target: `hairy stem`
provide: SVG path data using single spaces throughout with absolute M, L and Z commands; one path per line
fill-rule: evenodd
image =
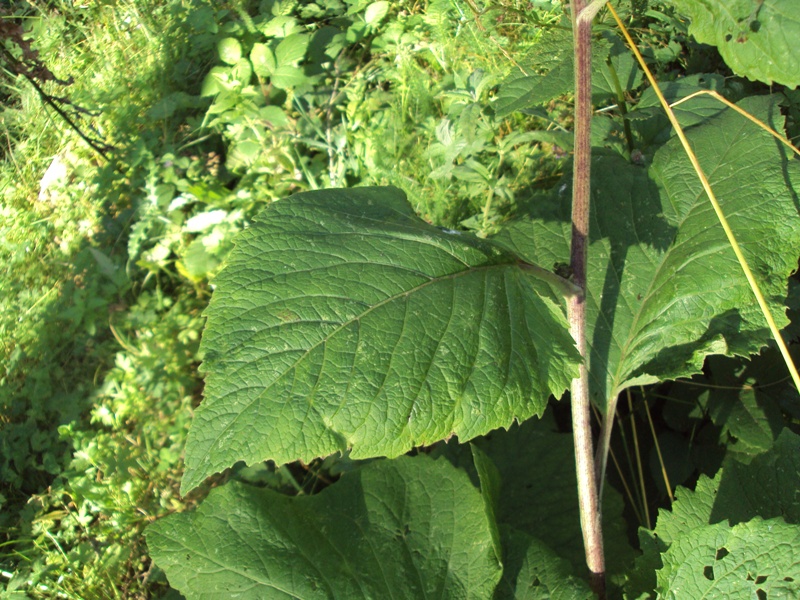
M 590 420 L 591 412 L 588 375 L 586 332 L 585 293 L 568 298 L 570 331 L 583 358 L 579 378 L 573 380 L 571 390 L 571 406 L 581 525 L 587 565 L 590 571 L 592 588 L 600 598 L 605 598 L 605 566 L 601 522 Z M 599 2 L 590 3 L 585 0 L 573 0 L 571 8 L 574 38 L 575 92 L 575 130 L 572 217 L 571 265 L 573 281 L 584 292 L 586 287 L 587 254 L 589 225 L 591 148 L 590 143 L 590 128 L 592 115 L 591 94 L 591 16 L 584 18 Z M 588 6 L 590 11 L 580 15 Z

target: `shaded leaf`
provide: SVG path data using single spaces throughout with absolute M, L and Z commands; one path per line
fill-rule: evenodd
M 470 234 L 438 229 L 417 219 L 401 191 L 390 187 L 310 192 L 270 205 L 238 239 L 226 266 L 217 278 L 203 341 L 206 398 L 195 415 L 187 446 L 183 491 L 191 489 L 209 475 L 242 460 L 250 464 L 270 459 L 279 463 L 312 458 L 352 448 L 352 457 L 398 456 L 416 445 L 432 443 L 455 433 L 462 441 L 543 412 L 550 393 L 562 394 L 574 376 L 578 359 L 560 307 L 533 291 L 538 281 L 509 253 Z
M 374 462 L 346 475 L 317 495 L 290 497 L 268 490 L 231 483 L 213 490 L 195 512 L 170 515 L 147 528 L 147 544 L 156 563 L 166 572 L 171 585 L 190 598 L 326 598 L 330 600 L 368 598 L 442 598 L 482 600 L 491 596 L 501 574 L 482 497 L 465 472 L 444 461 L 423 455 Z
M 534 419 L 506 431 L 496 431 L 474 442 L 496 465 L 501 483 L 495 515 L 499 524 L 536 538 L 540 552 L 550 549 L 558 556 L 566 560 L 576 572 L 583 572 L 585 560 L 577 495 L 577 480 L 575 473 L 573 440 L 571 435 L 548 431 Z M 626 526 L 622 517 L 623 500 L 611 486 L 605 486 L 603 502 L 604 535 L 608 572 L 615 573 L 624 571 L 633 555 L 633 551 L 627 539 Z M 502 545 L 507 546 L 505 538 Z
M 504 537 L 507 533 L 531 536 L 537 540 L 537 547 L 548 548 L 571 565 L 575 572 L 584 573 L 585 563 L 577 497 L 572 435 L 552 432 L 546 419 L 531 419 L 506 431 L 497 430 L 473 441 L 471 446 L 479 451 L 484 463 L 489 460 L 495 466 L 488 481 L 475 457 L 475 450 L 470 451 L 466 446 L 452 443 L 436 447 L 435 452 L 440 452 L 456 464 L 468 471 L 482 490 L 492 489 L 494 515 L 501 528 L 504 556 L 515 542 Z M 633 555 L 622 514 L 623 502 L 619 494 L 609 486 L 605 486 L 603 504 L 604 535 L 609 573 L 616 573 L 624 571 Z M 530 544 L 524 540 L 525 549 Z
M 709 357 L 706 366 L 707 375 L 696 376 L 689 382 L 676 382 L 673 392 L 677 395 L 691 397 L 693 391 L 699 405 L 722 431 L 735 437 L 738 441 L 732 449 L 754 455 L 770 448 L 785 423 L 781 411 L 781 399 L 783 395 L 797 396 L 782 359 L 778 351 L 770 349 L 750 360 L 717 356 Z
M 587 583 L 577 577 L 571 565 L 540 541 L 526 534 L 512 530 L 506 530 L 503 535 L 506 551 L 503 561 L 504 568 L 503 577 L 495 591 L 494 600 L 586 600 L 594 597 Z

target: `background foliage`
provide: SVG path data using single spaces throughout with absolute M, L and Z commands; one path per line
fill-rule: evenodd
M 498 556 L 506 566 L 495 594 L 522 598 L 518 582 L 540 581 L 544 588 L 580 598 L 587 590 L 570 565 L 579 560 L 574 514 L 556 526 L 546 509 L 530 517 L 518 509 L 537 484 L 560 514 L 574 484 L 558 465 L 570 461 L 564 406 L 553 404 L 536 431 L 491 434 L 472 450 L 445 445 L 395 463 L 360 464 L 346 457 L 282 465 L 240 463 L 185 498 L 178 493 L 188 428 L 202 395 L 200 335 L 215 276 L 232 247 L 232 240 L 269 203 L 294 193 L 332 187 L 392 184 L 405 190 L 416 215 L 442 229 L 487 236 L 519 212 L 546 217 L 545 198 L 561 193 L 560 178 L 569 171 L 571 59 L 569 36 L 558 31 L 563 8 L 558 2 L 503 0 L 497 4 L 456 0 L 369 2 L 361 0 L 277 1 L 126 0 L 84 4 L 19 2 L 0 10 L 2 159 L 0 191 L 0 597 L 138 598 L 179 597 L 148 552 L 143 528 L 165 515 L 191 509 L 216 485 L 233 478 L 241 482 L 212 490 L 206 502 L 224 502 L 224 494 L 276 497 L 276 509 L 318 512 L 314 506 L 347 501 L 348 487 L 328 486 L 344 472 L 343 486 L 368 478 L 430 498 L 448 482 L 472 499 L 457 522 L 469 522 L 498 543 L 461 559 L 481 567 L 461 590 L 498 581 Z M 754 501 L 752 511 L 731 516 L 721 500 L 707 507 L 714 488 L 723 500 L 748 478 L 798 470 L 786 465 L 800 420 L 800 403 L 769 348 L 753 360 L 712 357 L 693 379 L 627 389 L 615 449 L 621 464 L 607 489 L 608 537 L 618 562 L 613 568 L 629 596 L 668 588 L 682 577 L 680 567 L 687 540 L 725 537 L 731 557 L 713 557 L 727 574 L 745 527 L 761 531 L 780 515 L 796 525 L 797 515 Z M 634 1 L 621 9 L 671 99 L 708 87 L 735 101 L 749 95 L 770 96 L 760 104 L 791 137 L 800 134 L 796 69 L 783 61 L 784 73 L 741 71 L 735 61 L 764 65 L 741 50 L 682 4 Z M 611 161 L 639 162 L 668 140 L 670 132 L 639 72 L 606 21 L 600 19 L 597 55 L 595 144 L 607 148 Z M 459 531 L 434 531 L 426 541 L 399 526 L 380 534 L 420 551 Z M 718 102 L 699 100 L 679 111 L 684 122 L 699 125 L 722 112 Z M 92 148 L 39 96 L 35 82 L 87 136 L 98 142 L 108 160 Z M 55 77 L 25 78 L 17 64 L 38 59 Z M 669 524 L 682 510 L 693 515 L 696 529 L 678 531 Z M 777 562 L 762 575 L 775 587 L 791 566 Z M 793 233 L 792 221 L 771 212 L 761 224 L 769 232 L 780 223 Z M 763 6 L 764 35 L 775 23 L 778 0 Z M 189 528 L 202 509 L 165 522 Z M 638 524 L 639 568 L 628 572 Z M 670 513 L 670 488 L 684 484 Z M 264 518 L 243 503 L 244 518 Z M 486 505 L 494 506 L 496 519 L 478 513 Z M 745 77 L 782 84 L 768 88 Z M 792 267 L 796 256 L 774 257 Z M 546 260 L 561 260 L 553 245 Z M 515 475 L 536 472 L 533 482 Z

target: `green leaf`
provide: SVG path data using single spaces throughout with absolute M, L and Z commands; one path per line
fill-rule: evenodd
M 279 66 L 272 75 L 271 81 L 275 87 L 286 90 L 294 88 L 304 83 L 308 80 L 302 68 L 290 66 Z
M 271 50 L 268 45 L 261 43 L 255 43 L 252 48 L 250 58 L 254 72 L 259 76 L 266 77 L 272 75 L 276 68 L 276 60 Z
M 495 552 L 483 499 L 465 472 L 444 461 L 421 455 L 374 462 L 344 476 L 336 483 L 316 495 L 289 497 L 267 490 L 232 483 L 213 490 L 195 512 L 171 515 L 152 524 L 146 532 L 148 547 L 156 563 L 166 572 L 171 585 L 190 598 L 365 598 L 453 598 L 482 600 L 491 596 L 503 570 Z
M 516 111 L 526 110 L 568 93 L 574 89 L 573 42 L 571 31 L 568 27 L 564 29 L 553 30 L 536 45 L 532 53 L 522 62 L 521 69 L 509 76 L 499 89 L 495 110 L 498 117 L 506 116 Z M 617 54 L 613 59 L 614 63 L 620 70 L 621 85 L 636 84 L 641 80 L 641 74 L 632 62 Z M 594 72 L 610 77 L 608 66 L 605 61 L 610 49 L 608 43 L 602 39 L 593 45 L 592 68 Z M 610 88 L 602 77 L 594 77 L 593 90 L 593 103 L 601 103 L 616 96 L 616 91 Z
M 633 123 L 635 129 L 645 144 L 662 144 L 673 135 L 674 131 L 653 88 L 648 86 L 633 110 L 629 111 L 627 116 Z M 677 80 L 660 84 L 660 89 L 666 100 L 671 103 L 702 90 L 708 90 L 723 93 L 726 79 L 718 74 L 701 73 L 687 76 Z M 724 111 L 725 105 L 709 95 L 703 94 L 676 106 L 672 109 L 684 129 L 704 122 Z
M 352 448 L 352 457 L 395 456 L 455 434 L 463 441 L 543 412 L 550 394 L 561 395 L 576 373 L 577 356 L 561 308 L 533 291 L 539 281 L 510 253 L 472 235 L 433 227 L 416 218 L 403 193 L 393 187 L 310 192 L 270 205 L 238 239 L 227 266 L 215 280 L 216 288 L 207 312 L 208 324 L 202 341 L 206 374 L 205 399 L 196 413 L 187 444 L 183 491 L 191 490 L 207 476 L 243 460 L 249 464 L 270 459 L 280 463 L 326 455 Z
M 656 152 L 649 169 L 628 163 L 618 156 L 596 151 L 592 171 L 593 190 L 588 273 L 587 318 L 591 394 L 601 409 L 625 387 L 688 376 L 699 371 L 707 354 L 747 355 L 757 352 L 770 338 L 764 319 L 715 215 L 677 139 L 673 138 Z M 784 299 L 787 293 L 787 278 L 795 268 L 800 245 L 796 203 L 800 165 L 768 134 L 730 109 L 686 133 L 694 148 L 780 326 L 786 323 Z M 548 266 L 568 260 L 571 235 L 568 182 L 558 188 L 559 209 L 543 201 L 535 204 L 533 216 L 508 228 L 499 239 L 531 262 Z M 740 105 L 780 130 L 784 127 L 777 108 L 764 97 L 747 100 Z
M 548 101 L 573 89 L 573 79 L 572 36 L 569 29 L 556 29 L 546 36 L 537 44 L 532 53 L 523 63 L 524 72 L 512 74 L 500 87 L 496 103 L 495 110 L 498 117 L 506 116 L 516 111 L 525 109 Z
M 495 591 L 494 600 L 585 600 L 594 597 L 587 583 L 577 577 L 571 565 L 540 541 L 524 533 L 508 529 L 503 535 L 507 550 L 503 562 L 504 567 L 502 579 Z
M 800 504 L 797 500 L 797 482 L 800 475 L 800 436 L 784 428 L 771 450 L 756 457 L 747 464 L 734 460 L 728 460 L 724 465 L 710 516 L 710 523 L 726 518 L 733 523 L 744 522 L 758 515 L 764 518 L 781 517 L 792 524 L 800 524 Z
M 294 66 L 304 58 L 307 49 L 311 38 L 307 35 L 301 34 L 292 34 L 281 41 L 275 49 L 275 57 L 278 67 Z
M 220 40 L 217 47 L 220 58 L 222 61 L 229 65 L 235 65 L 242 57 L 242 50 L 241 43 L 236 38 L 228 37 Z
M 531 420 L 504 431 L 495 431 L 473 442 L 496 466 L 500 481 L 495 511 L 498 523 L 514 531 L 534 537 L 543 548 L 549 548 L 579 572 L 583 572 L 585 561 L 578 502 L 575 491 L 577 487 L 574 465 L 574 450 L 572 436 L 547 430 L 545 422 Z M 603 502 L 603 518 L 608 572 L 615 573 L 624 571 L 633 555 L 633 550 L 627 540 L 626 525 L 622 517 L 624 504 L 619 494 L 610 486 L 605 486 Z M 503 539 L 504 549 L 509 547 L 508 541 Z
M 752 521 L 730 527 L 726 522 L 694 529 L 691 535 L 684 536 L 671 545 L 668 551 L 662 555 L 664 566 L 657 574 L 657 591 L 661 597 L 685 596 L 691 598 L 795 598 L 800 577 L 800 561 L 795 550 L 800 546 L 800 528 L 786 523 L 781 519 L 764 520 L 757 518 Z
M 718 570 L 715 563 L 717 552 L 723 546 L 732 554 L 732 549 L 722 541 L 711 550 L 706 541 L 731 536 L 737 545 L 743 535 L 746 543 L 760 544 L 764 526 L 773 527 L 774 540 L 787 532 L 785 523 L 791 524 L 792 531 L 797 532 L 800 521 L 800 505 L 797 501 L 797 478 L 800 473 L 800 436 L 785 429 L 770 450 L 756 457 L 748 465 L 728 456 L 714 480 L 701 475 L 694 491 L 678 487 L 671 511 L 660 509 L 655 533 L 639 530 L 643 553 L 631 575 L 627 587 L 628 597 L 635 597 L 654 588 L 656 584 L 653 573 L 669 560 L 670 567 L 657 575 L 663 586 L 672 586 L 671 579 L 682 578 L 686 572 L 680 572 L 680 557 L 689 552 L 700 552 L 692 556 L 702 565 L 693 562 L 686 567 L 703 576 L 696 579 L 705 586 L 706 567 L 712 568 L 715 582 L 724 573 L 745 587 L 751 584 L 741 582 L 741 574 L 730 572 L 730 560 Z M 747 558 L 753 566 L 765 571 L 781 563 L 779 548 L 775 561 L 770 563 L 769 556 Z M 677 544 L 677 548 L 668 560 L 664 553 Z M 736 557 L 745 560 L 744 555 L 740 554 Z M 728 523 L 736 527 L 729 529 Z M 722 522 L 724 526 L 714 527 Z M 745 527 L 738 524 L 752 524 Z
M 634 90 L 641 84 L 643 76 L 632 53 L 619 38 L 612 38 L 608 60 L 600 64 L 599 72 L 592 78 L 593 94 L 596 103 L 598 99 L 617 99 L 617 85 L 623 94 Z
M 380 22 L 384 19 L 388 12 L 389 6 L 389 2 L 384 0 L 372 3 L 366 8 L 365 15 L 365 21 L 368 26 L 374 27 L 380 24 Z
M 220 261 L 208 252 L 202 239 L 196 239 L 189 245 L 184 253 L 183 262 L 186 273 L 190 278 L 196 281 L 206 276 L 218 266 Z
M 793 384 L 787 379 L 785 366 L 780 355 L 775 350 L 766 352 L 750 361 L 717 356 L 708 358 L 707 364 L 707 376 L 696 376 L 692 382 L 677 382 L 672 392 L 682 398 L 682 388 L 688 388 L 689 393 L 699 388 L 702 392 L 697 399 L 699 405 L 722 431 L 737 438 L 737 443 L 730 449 L 755 454 L 770 448 L 783 426 L 780 402 L 781 395 L 788 393 L 796 397 Z
M 229 89 L 230 68 L 226 67 L 217 66 L 212 68 L 204 78 L 201 89 L 201 96 L 212 96 Z
M 695 528 L 725 520 L 735 524 L 749 521 L 756 517 L 771 518 L 780 516 L 790 523 L 800 523 L 800 505 L 796 501 L 796 479 L 800 469 L 800 437 L 788 430 L 784 430 L 772 448 L 746 464 L 731 458 L 726 459 L 723 466 L 713 480 L 701 475 L 694 491 L 679 487 L 676 491 L 677 501 L 673 504 L 672 511 L 660 510 L 656 532 L 664 543 L 669 544 L 683 536 L 690 535 Z
M 260 25 L 263 35 L 268 38 L 272 37 L 281 38 L 285 38 L 291 35 L 302 31 L 302 27 L 295 17 L 285 16 L 276 16 Z
M 726 63 L 736 74 L 769 84 L 775 82 L 792 88 L 800 85 L 800 55 L 797 51 L 797 42 L 800 38 L 800 2 L 795 0 L 720 0 L 669 0 L 676 8 L 691 19 L 689 31 L 699 42 L 716 46 Z

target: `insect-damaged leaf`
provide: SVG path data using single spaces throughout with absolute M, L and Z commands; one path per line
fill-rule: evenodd
M 193 488 L 207 476 L 243 460 L 250 463 L 271 459 L 279 463 L 325 455 L 351 448 L 353 457 L 398 456 L 416 445 L 432 443 L 455 433 L 462 441 L 542 412 L 550 394 L 561 395 L 575 375 L 578 359 L 560 307 L 534 292 L 532 277 L 512 253 L 469 234 L 439 229 L 417 219 L 401 191 L 391 187 L 311 192 L 272 204 L 238 240 L 228 264 L 217 278 L 203 341 L 206 377 L 205 400 L 197 412 L 187 444 L 183 491 Z
M 655 532 L 641 529 L 639 533 L 643 554 L 637 561 L 626 586 L 627 597 L 636 598 L 657 588 L 660 597 L 670 597 L 679 588 L 692 597 L 794 597 L 800 575 L 800 563 L 794 550 L 799 542 L 800 506 L 797 502 L 797 475 L 800 464 L 800 437 L 785 428 L 770 450 L 753 458 L 747 465 L 728 456 L 714 479 L 701 475 L 694 490 L 678 487 L 672 510 L 660 510 Z
M 737 74 L 770 84 L 776 82 L 791 88 L 800 85 L 800 57 L 797 51 L 797 41 L 800 37 L 800 2 L 796 0 L 705 0 L 701 2 L 694 0 L 669 0 L 679 11 L 691 19 L 689 31 L 699 42 L 716 46 L 726 63 Z

